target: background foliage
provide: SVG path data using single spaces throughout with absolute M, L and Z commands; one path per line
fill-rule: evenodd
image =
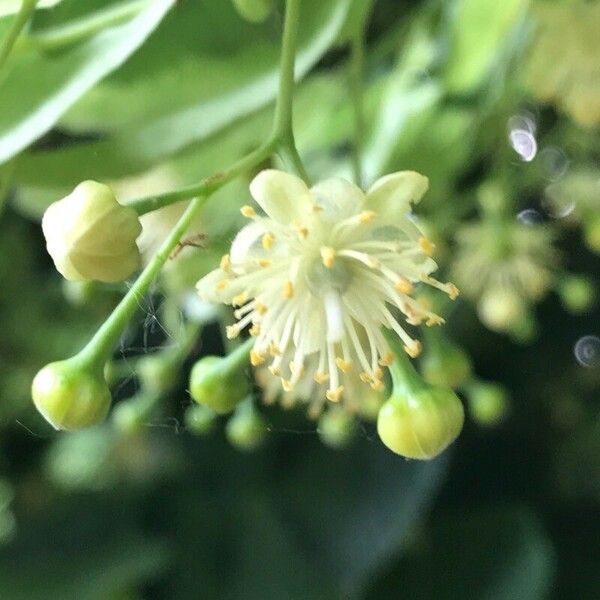
M 481 198 L 491 188 L 511 226 L 522 228 L 526 245 L 541 227 L 558 256 L 546 297 L 523 300 L 527 318 L 501 334 L 485 328 L 477 319 L 478 295 L 466 293 L 448 318 L 451 337 L 469 351 L 478 377 L 503 383 L 511 395 L 510 410 L 496 427 L 482 427 L 473 409 L 462 436 L 448 453 L 430 463 L 407 462 L 385 451 L 368 423 L 348 449 L 335 451 L 320 444 L 314 424 L 299 414 L 268 409 L 269 441 L 260 451 L 246 455 L 227 444 L 220 429 L 208 437 L 195 437 L 180 424 L 186 406 L 185 375 L 141 432 L 125 434 L 110 423 L 76 434 L 54 434 L 30 407 L 29 387 L 32 376 L 44 363 L 72 354 L 87 340 L 124 290 L 97 286 L 78 288 L 62 285 L 45 251 L 38 221 L 46 206 L 88 177 L 111 183 L 122 200 L 190 184 L 232 162 L 260 143 L 268 127 L 277 85 L 282 2 L 261 26 L 244 22 L 226 0 L 131 0 L 66 0 L 43 3 L 0 74 L 0 309 L 2 317 L 0 352 L 0 597 L 8 599 L 233 598 L 593 598 L 597 596 L 600 479 L 599 370 L 594 347 L 587 368 L 577 361 L 572 349 L 579 337 L 599 334 L 597 304 L 574 311 L 560 284 L 570 272 L 597 278 L 600 218 L 599 130 L 598 3 L 508 0 L 397 1 L 303 0 L 294 124 L 299 148 L 314 177 L 349 172 L 353 131 L 347 43 L 355 29 L 366 25 L 364 168 L 367 180 L 397 169 L 415 169 L 428 175 L 432 186 L 420 209 L 447 270 L 456 269 L 464 225 L 487 226 L 494 211 Z M 130 372 L 115 394 L 123 398 L 136 389 L 134 358 L 163 346 L 168 303 L 181 299 L 239 225 L 239 206 L 247 201 L 249 174 L 218 192 L 204 208 L 198 227 L 213 243 L 207 252 L 186 250 L 177 268 L 170 266 L 152 296 L 144 300 L 117 353 Z M 516 119 L 530 128 L 539 154 L 528 162 L 508 136 Z M 218 326 L 206 326 L 191 358 L 223 350 Z M 7 34 L 18 2 L 0 11 L 0 40 Z M 146 234 L 162 235 L 159 221 L 148 221 Z M 526 209 L 536 211 L 533 221 L 516 219 Z M 468 270 L 468 278 L 482 278 L 482 270 Z

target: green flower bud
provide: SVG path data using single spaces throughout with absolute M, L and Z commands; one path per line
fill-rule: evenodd
M 143 429 L 155 413 L 155 410 L 162 397 L 161 393 L 156 391 L 146 391 L 144 390 L 129 398 L 118 403 L 113 410 L 112 416 L 113 422 L 117 429 L 124 433 L 130 434 L 138 432 Z
M 211 409 L 202 405 L 191 405 L 185 412 L 184 418 L 187 429 L 197 435 L 207 435 L 213 431 L 217 422 L 217 414 Z
M 35 406 L 45 419 L 57 430 L 76 430 L 94 425 L 105 419 L 111 404 L 111 393 L 101 373 L 83 365 L 79 359 L 72 359 L 56 362 L 49 364 L 39 371 L 32 382 L 32 396 Z
M 325 445 L 335 449 L 342 448 L 348 445 L 355 436 L 357 431 L 357 425 L 355 417 L 342 408 L 336 407 L 328 409 L 321 417 L 318 426 L 318 433 L 321 440 Z
M 596 290 L 593 281 L 588 278 L 583 276 L 570 275 L 564 277 L 559 284 L 558 292 L 562 303 L 569 312 L 576 314 L 584 313 L 593 307 L 596 299 Z
M 273 0 L 232 0 L 235 7 L 240 16 L 250 22 L 255 23 L 262 23 L 268 18 L 272 11 L 273 5 Z
M 179 369 L 169 358 L 168 353 L 158 353 L 156 354 L 142 357 L 137 363 L 136 367 L 136 371 L 142 385 L 146 390 L 158 393 L 165 393 L 174 387 L 177 383 L 179 375 Z
M 471 361 L 469 355 L 459 346 L 449 341 L 437 332 L 428 330 L 425 346 L 425 352 L 421 360 L 421 366 L 424 379 L 432 385 L 457 389 L 471 376 Z
M 199 360 L 193 367 L 190 375 L 189 388 L 191 397 L 199 404 L 209 407 L 218 414 L 226 414 L 230 412 L 247 396 L 249 389 L 249 384 L 244 372 L 244 368 L 249 360 L 249 345 L 245 344 L 226 357 L 207 356 Z
M 73 281 L 96 280 L 106 282 L 122 281 L 138 268 L 141 260 L 136 240 L 141 231 L 141 225 L 135 210 L 120 205 L 109 187 L 93 181 L 87 181 L 78 185 L 71 194 L 49 206 L 42 219 L 42 226 L 48 249 L 58 271 L 67 279 Z
M 440 388 L 424 388 L 416 391 L 400 394 L 394 393 L 379 412 L 377 427 L 380 438 L 387 447 L 395 453 L 408 458 L 427 460 L 434 458 L 446 449 L 457 437 L 462 429 L 464 418 L 463 406 L 455 393 L 448 389 Z
M 584 237 L 586 246 L 592 251 L 596 253 L 600 253 L 600 216 L 592 214 L 588 216 L 584 225 Z
M 516 293 L 508 289 L 492 289 L 483 295 L 478 304 L 478 313 L 481 320 L 487 327 L 495 331 L 504 332 L 509 330 L 522 318 L 526 311 L 523 299 Z
M 253 451 L 262 445 L 266 439 L 267 429 L 267 425 L 261 414 L 257 411 L 251 397 L 237 408 L 234 414 L 228 421 L 225 428 L 225 433 L 228 440 L 232 445 L 241 450 L 248 451 Z
M 506 390 L 501 386 L 494 383 L 476 382 L 468 385 L 465 391 L 468 398 L 470 413 L 473 419 L 482 426 L 492 427 L 500 423 L 506 415 L 509 407 L 509 402 Z

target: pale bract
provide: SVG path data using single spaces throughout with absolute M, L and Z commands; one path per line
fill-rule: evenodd
M 327 179 L 309 189 L 301 179 L 281 171 L 264 170 L 250 184 L 250 193 L 266 215 L 259 215 L 251 206 L 243 206 L 242 213 L 252 221 L 239 232 L 232 244 L 230 253 L 222 258 L 220 267 L 199 281 L 196 287 L 202 299 L 234 305 L 237 324 L 228 328 L 228 335 L 235 338 L 247 325 L 256 340 L 250 358 L 255 366 L 270 362 L 269 371 L 281 379 L 284 391 L 293 390 L 307 372 L 319 384 L 325 386 L 327 399 L 338 402 L 344 394 L 343 375 L 352 372 L 375 390 L 383 389 L 383 368 L 394 359 L 381 328 L 392 330 L 401 340 L 408 354 L 415 357 L 420 351 L 420 343 L 409 335 L 401 321 L 417 326 L 424 321 L 429 325 L 443 323 L 441 317 L 423 308 L 411 295 L 415 283 L 422 282 L 441 289 L 454 298 L 458 292 L 455 286 L 438 282 L 429 275 L 437 266 L 430 256 L 434 248 L 409 216 L 412 204 L 418 202 L 427 190 L 428 179 L 415 172 L 399 172 L 378 180 L 366 193 L 348 181 L 338 178 Z

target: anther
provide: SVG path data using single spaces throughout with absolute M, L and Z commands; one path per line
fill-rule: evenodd
M 389 366 L 393 363 L 395 359 L 395 355 L 391 352 L 388 352 L 378 361 L 380 366 L 384 367 L 388 367 Z
M 226 326 L 226 335 L 228 339 L 233 339 L 239 335 L 240 331 L 238 326 L 236 325 Z
M 248 294 L 245 290 L 239 294 L 233 297 L 232 301 L 232 305 L 235 306 L 241 306 L 247 302 L 248 298 Z
M 267 311 L 267 306 L 261 303 L 257 302 L 256 303 L 254 309 L 259 315 L 264 315 Z
M 320 252 L 324 266 L 328 268 L 332 268 L 335 261 L 335 250 L 330 247 L 321 247 Z
M 421 353 L 422 349 L 422 345 L 418 340 L 414 340 L 410 345 L 405 345 L 404 348 L 405 352 L 412 358 L 418 357 Z
M 231 267 L 231 263 L 230 256 L 227 254 L 221 257 L 220 266 L 221 270 L 225 271 L 226 272 L 230 271 Z
M 274 242 L 274 237 L 270 232 L 269 234 L 268 232 L 263 235 L 262 240 L 262 247 L 266 250 L 271 250 L 272 247 Z
M 379 392 L 383 391 L 385 388 L 385 386 L 381 380 L 374 380 L 370 385 L 370 386 L 374 391 Z
M 291 299 L 293 297 L 294 293 L 294 288 L 293 284 L 290 280 L 286 280 L 288 281 L 285 281 L 283 286 L 282 293 L 283 298 L 287 299 Z
M 368 224 L 372 222 L 376 216 L 376 213 L 373 211 L 362 211 L 358 216 L 358 220 L 360 224 Z
M 397 292 L 407 295 L 413 293 L 414 287 L 411 282 L 406 279 L 402 278 L 395 283 L 394 288 Z
M 254 366 L 258 366 L 262 365 L 265 361 L 265 357 L 263 355 L 256 351 L 252 350 L 250 353 L 250 361 L 253 367 Z
M 291 381 L 290 380 L 282 379 L 281 381 L 283 389 L 285 392 L 289 392 L 293 391 L 294 387 Z
M 273 262 L 267 259 L 260 259 L 258 262 L 259 266 L 262 268 L 267 268 L 271 266 Z
M 421 249 L 426 255 L 431 257 L 433 254 L 435 250 L 435 246 L 432 242 L 427 239 L 423 237 L 419 239 L 419 245 Z
M 313 376 L 315 382 L 321 385 L 326 383 L 329 379 L 329 374 L 324 372 L 318 371 L 314 374 L 314 378 Z
M 216 287 L 217 290 L 221 290 L 225 289 L 228 285 L 230 283 L 226 280 L 221 280 L 217 282 Z
M 250 327 L 249 334 L 253 337 L 257 337 L 259 334 L 260 336 L 260 324 L 256 323 L 254 323 L 251 328 Z
M 329 400 L 333 402 L 339 402 L 342 396 L 344 390 L 344 386 L 339 386 L 337 389 L 333 390 L 329 390 L 326 392 L 326 396 L 327 400 Z
M 241 213 L 244 217 L 249 218 L 254 218 L 256 217 L 256 213 L 253 207 L 252 207 L 248 205 L 244 205 L 240 210 Z
M 335 361 L 337 366 L 341 371 L 345 373 L 349 373 L 352 369 L 352 363 L 349 361 L 347 361 L 340 357 L 337 357 Z

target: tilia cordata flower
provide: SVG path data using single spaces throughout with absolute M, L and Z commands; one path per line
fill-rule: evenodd
M 292 390 L 307 375 L 323 386 L 327 400 L 338 401 L 344 397 L 344 374 L 355 373 L 375 390 L 383 389 L 383 368 L 390 364 L 394 357 L 381 329 L 389 328 L 399 337 L 406 352 L 413 358 L 420 353 L 421 343 L 409 335 L 401 320 L 413 325 L 443 323 L 443 319 L 420 305 L 411 295 L 415 283 L 422 282 L 445 291 L 453 299 L 459 292 L 451 283 L 441 283 L 430 276 L 437 266 L 431 257 L 433 247 L 410 217 L 411 205 L 419 201 L 429 187 L 427 178 L 415 172 L 399 172 L 380 179 L 366 192 L 340 178 L 328 179 L 310 188 L 298 177 L 275 170 L 264 170 L 250 184 L 250 192 L 265 214 L 258 214 L 252 206 L 244 206 L 241 213 L 251 221 L 234 238 L 230 253 L 222 258 L 220 267 L 198 282 L 197 289 L 202 299 L 234 305 L 237 323 L 228 328 L 228 337 L 235 338 L 246 326 L 255 338 L 251 359 L 253 365 L 268 365 L 270 372 L 281 379 L 284 391 Z

